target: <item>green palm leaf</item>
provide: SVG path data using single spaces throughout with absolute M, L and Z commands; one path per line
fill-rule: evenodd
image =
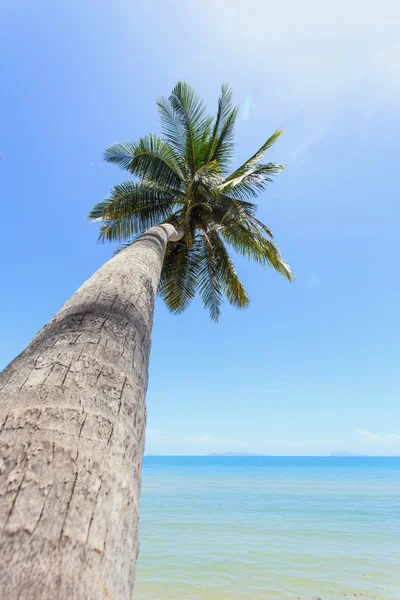
M 216 141 L 216 143 L 211 156 L 212 160 L 217 160 L 221 166 L 221 172 L 227 172 L 233 157 L 234 143 L 233 145 L 234 138 L 236 118 L 239 111 L 239 107 L 233 108 L 222 129 L 221 133 Z
M 157 102 L 160 115 L 162 138 L 151 134 L 138 141 L 111 145 L 105 152 L 105 159 L 134 175 L 138 181 L 128 181 L 114 187 L 108 197 L 94 206 L 89 215 L 89 219 L 101 221 L 99 241 L 123 242 L 122 248 L 128 246 L 141 234 L 155 224 L 168 223 L 185 232 L 181 240 L 167 244 L 158 292 L 173 313 L 181 313 L 198 293 L 212 320 L 218 321 L 224 296 L 234 307 L 243 308 L 248 307 L 249 299 L 232 262 L 227 246 L 262 265 L 271 267 L 290 281 L 294 276 L 274 242 L 271 230 L 256 217 L 257 207 L 254 201 L 284 166 L 272 162 L 262 163 L 264 153 L 272 146 L 282 133 L 280 129 L 270 136 L 257 152 L 231 174 L 226 174 L 233 156 L 235 123 L 239 108 L 233 104 L 231 87 L 223 84 L 215 118 L 210 118 L 204 103 L 186 82 L 178 82 L 168 99 L 162 98 Z
M 276 175 L 285 167 L 282 165 L 278 165 L 275 163 L 265 163 L 252 168 L 235 178 L 230 178 L 220 185 L 220 189 L 225 193 L 234 195 L 242 199 L 252 198 L 256 198 L 260 192 L 264 190 L 268 183 L 272 183 L 272 176 Z
M 283 133 L 283 129 L 277 129 L 274 134 L 267 139 L 267 140 L 253 156 L 244 163 L 230 175 L 225 179 L 225 183 L 239 178 L 247 173 L 251 169 L 259 164 L 262 159 L 264 154 L 277 140 Z M 283 168 L 282 166 L 279 168 Z
M 168 245 L 165 256 L 161 276 L 159 288 L 159 293 L 166 303 L 168 307 L 173 313 L 178 314 L 187 308 L 192 300 L 195 296 L 198 284 L 198 275 L 201 256 L 201 250 L 198 239 L 189 247 L 185 238 L 176 243 Z
M 185 155 L 193 175 L 199 167 L 203 166 L 206 161 L 208 146 L 208 135 L 210 131 L 212 119 L 208 116 L 206 106 L 190 86 L 184 82 L 178 82 L 169 98 L 169 102 L 185 133 Z
M 218 322 L 221 312 L 222 297 L 223 293 L 220 281 L 218 277 L 218 268 L 212 246 L 207 233 L 203 231 L 202 233 L 200 254 L 198 277 L 198 286 L 199 294 L 202 299 L 204 307 L 209 311 L 210 317 L 213 321 Z
M 167 98 L 161 98 L 157 103 L 159 110 L 161 126 L 161 131 L 164 140 L 168 142 L 174 151 L 177 162 L 182 165 L 182 168 L 187 172 L 188 166 L 185 162 L 186 132 L 179 117 Z
M 170 187 L 177 190 L 181 188 L 183 178 L 184 178 L 173 150 L 169 144 L 156 136 L 150 135 L 140 139 L 138 143 L 133 143 L 115 144 L 109 147 L 105 152 L 104 158 L 108 162 L 116 164 L 125 170 L 127 170 L 141 179 L 148 180 L 165 187 Z
M 222 92 L 218 104 L 218 109 L 214 124 L 213 131 L 209 144 L 209 150 L 208 161 L 218 161 L 222 172 L 226 172 L 233 155 L 234 143 L 234 129 L 239 107 L 232 104 L 232 90 L 226 83 L 222 87 Z
M 271 266 L 290 281 L 294 278 L 289 266 L 283 258 L 277 246 L 271 240 L 264 236 L 260 230 L 249 222 L 245 223 L 241 223 L 236 226 L 230 226 L 221 228 L 222 237 L 239 253 L 250 259 L 254 260 L 262 265 Z
M 208 235 L 214 257 L 218 279 L 227 298 L 230 303 L 238 308 L 246 308 L 249 303 L 249 299 L 247 293 L 238 276 L 232 261 L 226 248 L 217 230 L 211 230 Z
M 177 203 L 183 203 L 182 199 L 172 190 L 144 182 L 138 182 L 126 181 L 115 186 L 112 189 L 108 198 L 94 206 L 89 214 L 89 220 L 100 220 L 104 218 L 118 218 L 132 214 L 139 214 L 143 211 L 153 210 L 157 212 L 165 212 L 166 218 L 171 211 L 172 207 Z
M 167 190 L 141 182 L 137 183 L 128 181 L 116 186 L 112 189 L 109 198 L 95 205 L 88 215 L 91 220 L 101 220 L 103 223 L 100 229 L 100 236 L 99 241 L 121 241 L 138 233 L 142 233 L 150 227 L 168 218 L 171 214 L 176 204 L 182 201 Z
M 212 153 L 215 143 L 218 139 L 225 124 L 233 110 L 232 97 L 232 88 L 227 84 L 223 84 L 220 97 L 218 101 L 218 108 L 214 123 L 212 135 L 210 141 L 210 149 Z M 210 158 L 211 161 L 211 155 Z

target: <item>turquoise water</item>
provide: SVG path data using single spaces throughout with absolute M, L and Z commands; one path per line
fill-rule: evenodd
M 362 600 L 400 600 L 400 458 L 218 457 L 146 457 L 144 463 L 141 508 L 141 550 L 138 563 L 134 600 L 242 600 L 332 600 L 358 597 Z

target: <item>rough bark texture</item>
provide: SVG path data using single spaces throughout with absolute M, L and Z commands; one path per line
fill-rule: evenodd
M 0 597 L 9 600 L 101 599 L 131 600 L 136 559 L 139 550 L 138 513 L 146 415 L 145 400 L 154 303 L 167 241 L 177 233 L 170 224 L 151 229 L 134 244 L 109 261 L 68 300 L 52 321 L 41 330 L 26 350 L 11 363 L 0 376 Z

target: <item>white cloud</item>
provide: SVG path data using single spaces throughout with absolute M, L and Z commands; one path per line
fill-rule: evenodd
M 147 428 L 146 433 L 146 454 L 199 455 L 210 454 L 214 452 L 222 453 L 231 451 L 235 452 L 263 454 L 268 455 L 328 455 L 334 451 L 338 451 L 374 455 L 398 455 L 400 451 L 400 433 L 397 429 L 385 436 L 358 428 L 354 430 L 360 437 L 355 443 L 350 440 L 326 439 L 271 439 L 267 437 L 263 439 L 241 440 L 212 435 L 208 433 L 197 435 L 170 436 L 167 431 L 160 428 Z
M 162 434 L 162 429 L 149 429 L 147 433 L 146 453 L 155 454 L 209 454 L 215 452 L 226 452 L 231 451 L 236 452 L 278 455 L 309 454 L 329 454 L 332 450 L 345 450 L 345 442 L 333 439 L 321 440 L 273 440 L 269 439 L 248 441 L 217 436 L 206 433 L 202 435 L 184 435 L 180 437 L 173 437 Z
M 356 428 L 354 431 L 360 435 L 362 439 L 361 440 L 364 448 L 374 453 L 383 454 L 394 454 L 400 452 L 400 436 L 392 432 L 385 436 L 378 433 L 374 433 L 364 430 Z
M 382 438 L 379 434 L 375 434 L 365 430 L 361 430 L 356 428 L 354 431 L 362 436 L 367 441 L 377 441 L 382 440 Z
M 361 122 L 361 131 L 368 131 L 375 111 L 392 113 L 400 102 L 400 42 L 398 34 L 400 23 L 400 5 L 397 0 L 383 0 L 378 4 L 373 0 L 338 0 L 331 4 L 317 0 L 284 0 L 271 8 L 264 0 L 245 2 L 241 0 L 203 0 L 204 11 L 196 15 L 196 24 L 206 40 L 206 47 L 210 53 L 217 51 L 228 78 L 237 90 L 236 73 L 245 73 L 247 97 L 242 108 L 242 117 L 246 120 L 254 109 L 258 122 L 264 114 L 273 114 L 291 134 L 282 143 L 290 145 L 287 149 L 288 162 L 297 160 L 308 154 L 351 109 L 354 123 Z M 184 9 L 193 19 L 193 7 L 189 2 Z M 207 15 L 212 13 L 214 17 L 211 23 Z M 180 0 L 173 0 L 176 5 L 181 5 Z
M 205 17 L 202 26 L 213 43 L 219 43 L 221 50 L 233 55 L 246 66 L 246 72 L 252 78 L 254 69 L 259 72 L 260 80 L 264 79 L 271 95 L 276 93 L 276 79 L 286 81 L 288 88 L 305 99 L 313 101 L 311 90 L 319 97 L 323 96 L 329 101 L 334 91 L 349 92 L 349 86 L 361 80 L 372 65 L 378 61 L 382 68 L 378 76 L 391 80 L 399 77 L 396 56 L 400 9 L 397 0 L 382 0 L 378 6 L 374 0 L 338 0 L 330 5 L 319 0 L 287 0 L 273 6 L 273 10 L 262 0 L 253 0 L 244 4 L 241 0 L 204 0 L 203 4 L 212 6 L 215 26 Z M 230 16 L 229 20 L 224 19 L 228 11 Z M 208 15 L 210 11 L 206 9 L 203 14 Z M 378 88 L 374 91 L 378 94 L 382 91 Z

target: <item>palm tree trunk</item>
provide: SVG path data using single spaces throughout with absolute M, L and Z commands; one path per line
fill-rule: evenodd
M 37 335 L 29 346 L 0 374 L 0 597 L 9 600 L 101 599 L 130 600 L 135 576 L 135 564 L 139 548 L 138 515 L 146 416 L 145 395 L 147 387 L 150 340 L 155 298 L 167 241 L 180 238 L 172 225 L 162 225 L 151 229 L 132 245 L 110 260 L 84 284 Z

